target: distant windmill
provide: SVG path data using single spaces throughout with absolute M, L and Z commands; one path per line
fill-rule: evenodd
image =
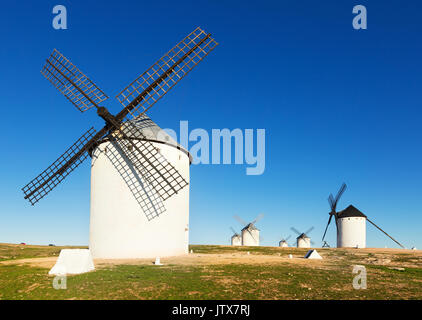
M 373 222 L 364 214 L 352 205 L 341 211 L 337 212 L 336 209 L 339 199 L 347 188 L 346 184 L 343 183 L 338 192 L 335 199 L 331 193 L 328 199 L 331 210 L 329 214 L 330 215 L 322 240 L 324 241 L 327 230 L 333 216 L 335 217 L 337 233 L 337 247 L 340 248 L 345 247 L 362 248 L 366 248 L 366 221 L 369 222 L 386 235 L 401 247 L 405 247 L 393 238 Z
M 287 238 L 283 238 L 283 236 L 279 243 L 279 247 L 289 247 L 288 242 L 287 242 L 291 237 L 291 236 L 290 234 Z
M 231 238 L 231 245 L 234 246 L 241 246 L 242 244 L 242 239 L 241 235 L 237 233 L 234 229 L 235 228 L 230 227 L 230 228 L 233 233 L 232 237 Z
M 260 230 L 255 226 L 256 223 L 262 219 L 264 215 L 263 214 L 259 214 L 256 218 L 256 219 L 249 223 L 246 222 L 238 216 L 236 215 L 233 217 L 243 226 L 244 226 L 242 230 L 241 231 L 242 241 L 242 245 L 245 246 L 259 246 L 260 239 L 260 233 L 259 235 Z
M 313 246 L 314 244 L 314 242 L 310 240 L 309 236 L 307 235 L 315 228 L 313 227 L 312 227 L 305 232 L 302 233 L 293 227 L 291 227 L 291 230 L 298 234 L 298 237 L 296 238 L 297 242 L 297 247 L 300 248 L 310 248 L 312 243 Z

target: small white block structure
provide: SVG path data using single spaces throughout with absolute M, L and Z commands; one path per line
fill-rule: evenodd
M 337 248 L 366 248 L 366 221 L 367 217 L 360 211 L 356 208 L 351 205 L 342 211 L 338 212 L 337 225 Z
M 289 256 L 289 259 L 291 259 L 293 258 L 292 254 L 289 254 L 288 258 Z
M 58 275 L 75 274 L 79 274 L 91 271 L 95 269 L 91 253 L 89 249 L 63 249 L 60 253 L 55 265 L 53 267 L 49 272 L 49 275 Z
M 412 250 L 417 250 L 417 248 L 416 247 L 412 247 Z
M 163 202 L 165 209 L 158 217 L 153 215 L 161 205 L 155 200 L 148 204 L 152 209 L 147 213 L 134 196 L 139 188 L 145 190 L 142 185 L 144 181 L 129 162 L 119 146 L 108 139 L 104 139 L 92 150 L 91 181 L 90 221 L 90 234 L 89 245 L 93 258 L 117 259 L 154 258 L 158 255 L 162 257 L 189 254 L 189 185 Z M 147 140 L 155 147 L 182 176 L 189 183 L 189 167 L 192 159 L 189 153 L 182 147 L 167 133 L 155 124 L 151 119 L 145 117 L 132 122 L 142 133 L 138 136 L 128 135 L 133 141 Z M 142 195 L 139 199 L 146 198 L 150 199 L 155 197 Z M 155 191 L 150 192 L 155 195 Z
M 322 258 L 319 254 L 314 248 L 313 250 L 309 250 L 305 256 L 304 258 L 309 259 L 322 259 Z
M 154 263 L 154 265 L 163 265 L 160 261 L 160 257 L 156 257 L 156 259 Z

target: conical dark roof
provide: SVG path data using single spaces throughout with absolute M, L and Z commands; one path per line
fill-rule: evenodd
M 304 233 L 300 234 L 296 239 L 306 239 L 304 238 L 309 239 L 311 239 Z
M 146 139 L 150 141 L 161 143 L 173 146 L 178 148 L 182 148 L 167 132 L 162 129 L 146 115 L 141 115 L 141 116 L 123 123 L 122 125 L 122 129 L 126 134 L 130 138 Z M 136 131 L 131 127 L 129 127 L 130 124 L 138 129 Z
M 338 213 L 338 218 L 355 217 L 362 217 L 367 218 L 367 216 L 365 215 L 359 210 L 352 205 L 350 205 L 345 209 L 339 212 Z
M 242 230 L 243 231 L 248 229 L 251 230 L 255 230 L 260 231 L 254 224 L 250 223 L 246 225 Z
M 191 164 L 193 160 L 192 155 L 166 132 L 162 129 L 154 122 L 147 116 L 143 114 L 137 118 L 123 122 L 121 129 L 130 138 L 135 139 L 146 140 L 152 142 L 164 144 L 172 146 L 178 149 L 187 154 Z M 130 125 L 134 126 L 137 130 L 132 127 L 128 127 Z M 108 141 L 107 137 L 102 141 Z

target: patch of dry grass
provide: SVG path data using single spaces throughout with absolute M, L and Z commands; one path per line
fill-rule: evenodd
M 324 258 L 322 261 L 302 259 L 308 249 L 260 247 L 192 246 L 195 253 L 180 257 L 162 258 L 163 266 L 154 266 L 151 259 L 104 261 L 96 261 L 97 271 L 68 277 L 66 290 L 56 290 L 52 288 L 53 277 L 47 276 L 48 268 L 44 262 L 54 263 L 51 258 L 57 256 L 61 248 L 57 247 L 27 247 L 21 250 L 18 246 L 0 245 L 0 250 L 5 261 L 0 262 L 0 299 L 247 299 L 422 299 L 422 253 L 417 251 L 374 249 L 317 249 Z M 353 277 L 352 269 L 355 264 L 366 265 L 368 289 L 364 290 L 355 290 L 352 285 Z M 289 254 L 293 255 L 295 259 L 288 259 Z

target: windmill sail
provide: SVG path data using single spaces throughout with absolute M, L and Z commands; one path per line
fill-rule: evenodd
M 329 219 L 324 232 L 322 239 L 322 241 L 324 241 L 326 234 L 326 233 L 328 229 L 328 227 L 331 221 L 333 215 L 330 215 Z
M 336 209 L 336 205 L 337 205 L 340 198 L 346 189 L 347 187 L 348 186 L 344 183 L 343 183 L 338 192 L 334 202 L 334 209 Z
M 120 93 L 116 98 L 125 108 L 117 117 L 121 119 L 125 118 L 128 113 L 131 113 L 134 118 L 145 112 L 150 108 L 172 88 L 177 83 L 185 76 L 219 44 L 210 35 L 198 27 L 162 57 L 153 65 L 125 88 Z
M 143 134 L 134 122 L 142 120 L 141 116 L 187 74 L 217 46 L 217 42 L 209 35 L 198 27 L 119 94 L 117 98 L 124 108 L 115 116 L 111 115 L 106 108 L 99 104 L 109 97 L 73 64 L 56 49 L 51 54 L 41 72 L 70 102 L 82 112 L 94 107 L 97 109 L 97 114 L 105 120 L 106 124 L 97 134 L 93 128 L 86 133 L 48 168 L 22 189 L 26 198 L 33 204 L 37 202 L 58 185 L 65 177 L 85 160 L 91 150 L 100 143 L 107 140 L 118 146 L 121 156 L 113 158 L 113 165 L 119 170 L 127 165 L 133 170 L 133 176 L 125 175 L 125 180 L 139 204 L 140 203 L 149 219 L 165 211 L 162 201 L 168 199 L 189 184 L 169 161 L 165 158 Z M 134 174 L 138 177 L 134 180 Z
M 244 220 L 237 215 L 232 216 L 238 221 L 241 225 L 246 226 L 247 224 Z
M 108 96 L 94 83 L 73 64 L 58 51 L 54 48 L 53 52 L 47 60 L 46 63 L 41 72 L 72 104 L 82 112 L 99 105 L 104 100 L 108 99 Z
M 256 218 L 251 224 L 254 225 L 261 220 L 264 216 L 264 214 L 260 213 L 262 214 L 259 214 Z
M 290 229 L 295 232 L 299 237 L 302 233 L 297 230 L 296 228 L 292 227 Z
M 110 141 L 114 148 L 107 148 L 107 152 L 105 154 L 125 182 L 133 196 L 136 200 L 149 221 L 155 218 L 162 214 L 166 211 L 162 198 L 157 193 L 150 184 L 145 181 L 145 178 L 127 157 L 127 154 L 122 149 L 120 145 L 121 144 L 119 140 L 115 139 L 111 136 Z
M 124 135 L 124 139 L 117 139 L 119 145 L 133 165 L 144 178 L 145 182 L 151 185 L 164 201 L 188 185 L 188 183 L 168 160 L 159 153 L 152 143 L 148 141 L 141 131 L 137 128 L 135 123 L 131 121 L 126 121 L 120 131 L 120 133 Z
M 336 208 L 339 201 L 339 200 L 348 186 L 344 183 L 343 183 L 340 188 L 335 198 L 334 198 L 332 194 L 329 195 L 328 201 L 331 209 L 329 219 L 324 232 L 322 239 L 322 241 L 324 241 L 328 228 L 334 215 L 336 223 L 337 221 L 337 215 Z M 339 231 L 337 227 L 336 228 L 337 236 L 338 238 L 338 233 Z
M 91 128 L 84 134 L 51 165 L 39 175 L 25 186 L 21 189 L 24 193 L 24 198 L 29 200 L 32 205 L 33 205 L 49 193 L 88 157 L 88 150 L 87 146 L 95 134 L 95 129 Z
M 310 232 L 314 229 L 313 225 L 312 227 L 308 229 L 305 233 L 306 235 L 310 234 Z

